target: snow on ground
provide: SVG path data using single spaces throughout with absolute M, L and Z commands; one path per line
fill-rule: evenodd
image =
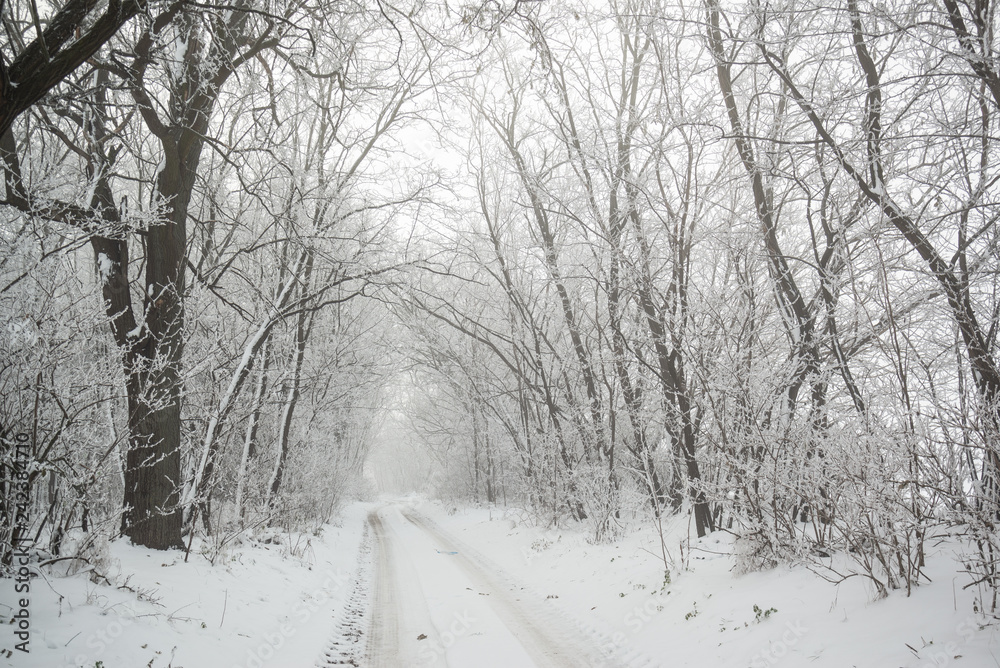
M 928 572 L 934 583 L 876 601 L 860 576 L 834 586 L 801 566 L 783 566 L 764 572 L 736 575 L 730 539 L 720 531 L 681 553 L 680 540 L 688 528 L 682 519 L 666 529 L 671 578 L 665 583 L 659 536 L 653 527 L 639 522 L 618 543 L 594 544 L 584 527 L 539 528 L 513 509 L 457 509 L 411 497 L 401 501 L 351 505 L 336 526 L 325 527 L 320 536 L 275 535 L 281 542 L 250 542 L 225 549 L 214 564 L 195 547 L 187 564 L 181 552 L 155 552 L 116 542 L 110 549 L 109 583 L 92 583 L 85 574 L 31 581 L 31 654 L 0 652 L 0 664 L 26 668 L 143 668 L 308 668 L 319 665 L 399 666 L 446 665 L 455 668 L 544 665 L 697 668 L 758 667 L 985 668 L 1000 666 L 1000 632 L 971 610 L 974 591 L 961 589 L 967 580 L 944 545 L 929 553 Z M 0 615 L 12 614 L 14 580 L 0 580 Z M 12 631 L 0 631 L 0 651 L 13 647 Z
M 335 630 L 338 612 L 350 592 L 368 506 L 358 504 L 347 508 L 338 526 L 326 526 L 318 537 L 272 533 L 277 542 L 246 544 L 225 549 L 212 565 L 196 541 L 187 564 L 181 551 L 160 552 L 136 547 L 121 539 L 110 546 L 109 584 L 91 582 L 86 575 L 32 579 L 30 597 L 30 653 L 4 651 L 13 648 L 12 632 L 0 631 L 0 664 L 26 668 L 57 668 L 80 665 L 89 668 L 245 668 L 312 666 Z M 9 616 L 15 599 L 13 579 L 0 580 L 0 615 Z
M 594 544 L 584 529 L 543 529 L 526 525 L 523 516 L 497 509 L 458 510 L 426 502 L 419 509 L 459 540 L 484 553 L 528 589 L 524 594 L 550 606 L 553 616 L 568 617 L 597 638 L 612 664 L 616 657 L 632 658 L 628 665 L 660 665 L 674 667 L 732 667 L 929 668 L 984 668 L 1000 666 L 1000 629 L 972 611 L 973 591 L 961 589 L 968 580 L 945 546 L 929 551 L 928 572 L 934 583 L 917 588 L 909 598 L 901 591 L 877 601 L 863 579 L 857 576 L 834 586 L 802 566 L 783 566 L 764 572 L 735 575 L 731 543 L 723 532 L 697 542 L 685 557 L 688 567 L 682 570 L 678 536 L 687 534 L 685 519 L 665 528 L 666 544 L 673 564 L 670 583 L 665 586 L 659 536 L 652 526 L 641 528 L 614 544 Z

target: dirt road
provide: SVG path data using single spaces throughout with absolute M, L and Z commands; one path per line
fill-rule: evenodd
M 366 649 L 367 664 L 375 668 L 408 668 L 412 666 L 449 666 L 453 668 L 580 668 L 606 665 L 588 640 L 578 634 L 542 601 L 533 600 L 486 558 L 452 537 L 428 519 L 402 506 L 388 505 L 368 515 L 373 534 L 376 565 L 372 597 L 371 624 Z

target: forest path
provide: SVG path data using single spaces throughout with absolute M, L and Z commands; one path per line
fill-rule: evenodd
M 521 599 L 520 587 L 505 577 L 495 565 L 418 513 L 394 504 L 372 511 L 368 518 L 375 539 L 376 563 L 372 610 L 366 665 L 376 668 L 408 668 L 412 666 L 448 666 L 452 668 L 531 668 L 575 668 L 604 665 L 590 645 L 589 640 L 571 632 L 553 610 L 546 610 L 542 603 Z

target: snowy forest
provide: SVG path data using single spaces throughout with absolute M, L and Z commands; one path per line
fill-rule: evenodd
M 1000 19 L 990 0 L 796 2 L 751 0 L 462 1 L 318 0 L 10 0 L 0 5 L 0 161 L 5 187 L 0 214 L 0 426 L 3 432 L 0 537 L 3 577 L 16 576 L 16 555 L 28 553 L 34 569 L 98 563 L 116 540 L 157 551 L 217 555 L 245 536 L 317 531 L 353 500 L 415 491 L 454 506 L 516 508 L 521 521 L 542 528 L 579 526 L 593 545 L 614 545 L 638 526 L 660 533 L 665 580 L 679 569 L 662 527 L 677 523 L 692 540 L 729 535 L 738 572 L 751 573 L 802 562 L 833 584 L 857 577 L 877 600 L 927 586 L 926 555 L 945 540 L 957 550 L 956 588 L 973 596 L 962 611 L 997 616 L 1000 557 Z

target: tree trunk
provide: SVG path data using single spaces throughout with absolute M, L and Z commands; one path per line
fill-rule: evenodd
M 257 367 L 257 378 L 251 403 L 251 412 L 247 420 L 247 424 L 237 477 L 237 488 L 235 498 L 235 507 L 242 528 L 245 516 L 244 500 L 247 471 L 249 464 L 256 456 L 258 433 L 263 406 L 263 399 L 267 384 L 267 377 L 270 364 L 270 346 L 267 342 L 258 354 Z
M 309 336 L 315 314 L 314 310 L 303 308 L 297 314 L 294 341 L 293 364 L 292 374 L 286 385 L 285 400 L 281 416 L 277 457 L 268 490 L 266 505 L 270 510 L 274 506 L 283 480 L 290 444 L 290 435 L 293 418 L 300 391 L 302 369 Z M 308 250 L 303 252 L 306 257 L 300 278 L 300 296 L 308 294 L 312 273 L 314 257 L 313 252 Z
M 135 357 L 126 370 L 129 395 L 129 448 L 126 458 L 122 529 L 135 543 L 156 549 L 180 547 L 182 526 L 180 439 L 181 427 L 183 339 L 187 228 L 188 213 L 201 156 L 219 93 L 233 71 L 234 58 L 246 35 L 248 12 L 231 11 L 225 26 L 201 23 L 196 12 L 174 7 L 158 17 L 136 43 L 134 64 L 127 72 L 129 87 L 139 113 L 163 150 L 162 164 L 154 185 L 155 202 L 162 212 L 158 224 L 151 225 L 145 236 L 146 266 L 144 285 L 144 318 L 128 351 Z M 182 39 L 183 48 L 179 80 L 170 94 L 168 120 L 163 120 L 145 87 L 144 76 L 152 58 L 155 30 L 164 30 L 172 21 Z M 258 42 L 254 49 L 265 49 L 266 42 Z
M 201 148 L 199 141 L 196 149 L 182 157 L 174 146 L 166 147 L 166 166 L 158 177 L 157 192 L 167 208 L 167 213 L 159 224 L 150 227 L 145 241 L 147 248 L 144 305 L 145 320 L 134 344 L 135 358 L 128 372 L 130 437 L 126 459 L 122 530 L 136 544 L 156 549 L 182 547 L 181 534 L 182 527 L 180 446 L 181 418 L 181 369 L 184 343 L 183 334 L 185 275 L 185 249 L 187 212 Z

